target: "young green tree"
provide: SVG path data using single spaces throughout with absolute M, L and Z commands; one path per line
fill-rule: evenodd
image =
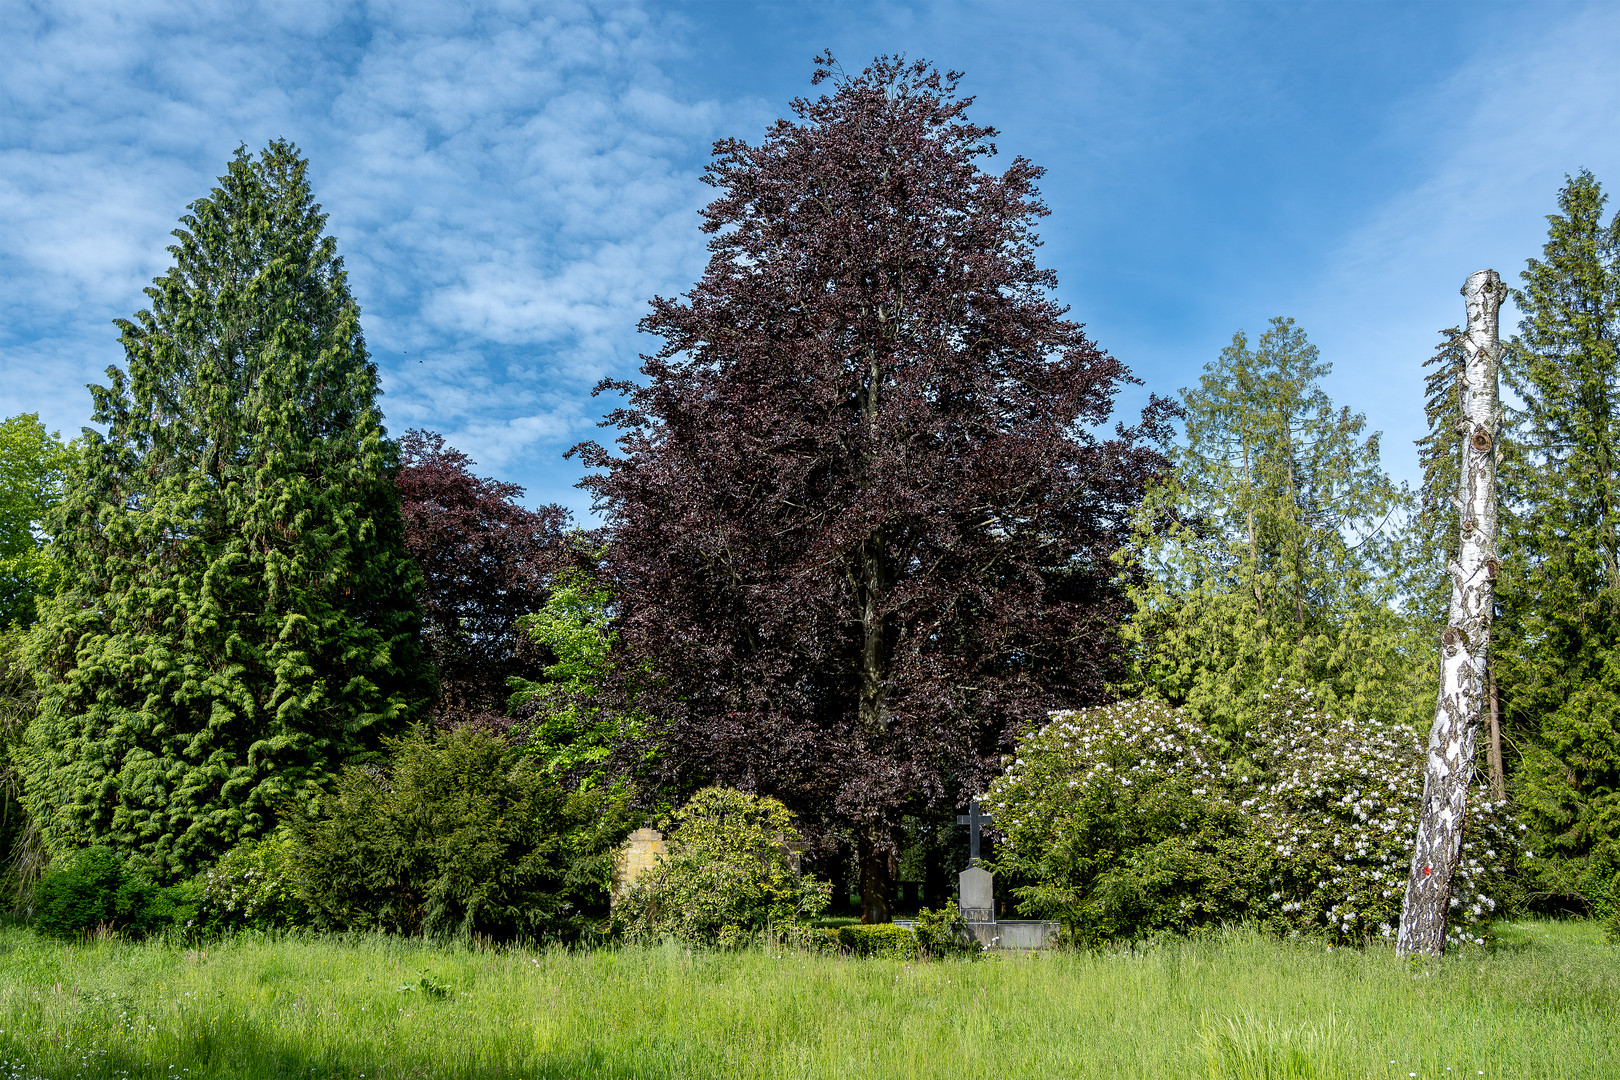
M 1542 258 L 1530 260 L 1513 299 L 1524 316 L 1503 365 L 1509 384 L 1522 403 L 1503 468 L 1505 569 L 1500 589 L 1502 613 L 1496 656 L 1508 732 L 1523 752 L 1510 789 L 1532 834 L 1532 895 L 1554 909 L 1604 911 L 1620 901 L 1614 882 L 1620 867 L 1620 628 L 1620 404 L 1616 343 L 1620 338 L 1620 219 L 1603 220 L 1604 194 L 1593 174 L 1582 171 L 1561 189 Z
M 53 588 L 54 565 L 42 542 L 42 524 L 58 498 L 68 452 L 54 433 L 48 433 L 35 414 L 22 414 L 0 422 L 0 903 L 22 902 L 41 866 L 42 854 L 35 829 L 22 804 L 18 752 L 40 698 L 21 656 L 24 630 L 35 618 L 37 596 Z
M 21 414 L 0 422 L 0 627 L 31 624 L 35 616 L 35 595 L 50 588 L 51 564 L 43 549 L 40 530 L 50 510 L 60 496 L 62 477 L 69 453 L 55 433 L 48 433 L 36 414 Z
M 596 701 L 613 665 L 618 634 L 612 627 L 613 592 L 580 566 L 568 566 L 558 574 L 549 597 L 539 610 L 516 620 L 516 627 L 556 659 L 544 668 L 541 679 L 510 677 L 508 707 L 514 716 L 511 733 L 520 739 L 526 754 L 553 775 L 573 774 L 590 787 L 602 780 L 603 766 L 617 742 L 626 737 L 640 737 L 642 725 L 636 718 L 622 718 Z M 593 563 L 602 555 L 581 538 L 576 542 L 582 562 Z
M 1392 609 L 1393 588 L 1383 573 L 1393 550 L 1386 524 L 1406 499 L 1380 467 L 1378 435 L 1364 436 L 1365 418 L 1333 405 L 1319 384 L 1331 369 L 1291 319 L 1276 318 L 1252 349 L 1242 331 L 1205 371 L 1198 387 L 1183 391 L 1187 414 L 1184 443 L 1173 450 L 1173 474 L 1145 503 L 1121 562 L 1141 575 L 1131 590 L 1136 612 L 1124 633 L 1133 650 L 1130 682 L 1136 690 L 1189 706 L 1225 737 L 1243 731 L 1260 709 L 1261 695 L 1279 679 L 1309 689 L 1334 710 L 1416 720 L 1424 702 L 1417 681 L 1419 673 L 1405 624 Z
M 64 584 L 42 607 L 27 657 L 44 694 L 23 759 L 25 799 L 52 850 L 104 844 L 166 876 L 188 872 L 271 828 L 280 812 L 323 791 L 343 763 L 375 750 L 382 735 L 400 729 L 431 690 L 418 639 L 417 572 L 404 550 L 399 496 L 390 479 L 397 456 L 380 423 L 376 367 L 368 360 L 355 301 L 296 148 L 278 140 L 256 158 L 240 149 L 216 188 L 190 205 L 171 249 L 175 265 L 147 290 L 152 306 L 120 324 L 128 371 L 108 368 L 109 386 L 92 388 L 95 420 L 107 434 L 87 430 L 50 529 Z

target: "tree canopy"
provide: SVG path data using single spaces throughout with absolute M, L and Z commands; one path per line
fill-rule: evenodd
M 377 381 L 339 256 L 309 187 L 306 162 L 290 144 L 274 141 L 257 158 L 240 149 L 212 192 L 192 203 L 175 233 L 174 265 L 146 290 L 151 306 L 119 324 L 127 369 L 108 368 L 109 385 L 92 387 L 95 420 L 107 433 L 86 430 L 49 529 L 63 585 L 42 607 L 28 656 L 44 693 L 23 761 L 26 802 L 54 850 L 104 844 L 166 876 L 195 870 L 326 788 L 342 763 L 375 751 L 382 735 L 402 728 L 432 689 L 419 642 L 418 572 L 406 553 L 394 473 L 398 454 L 380 424 Z
M 1620 665 L 1620 406 L 1615 389 L 1620 378 L 1620 217 L 1602 218 L 1606 197 L 1593 174 L 1582 171 L 1560 190 L 1541 259 L 1530 259 L 1513 299 L 1524 317 L 1503 361 L 1506 377 L 1523 406 L 1515 415 L 1504 463 L 1502 615 L 1495 645 L 1508 731 L 1522 755 L 1510 790 L 1531 828 L 1538 859 L 1529 864 L 1537 901 L 1556 909 L 1581 911 L 1620 904 L 1620 691 L 1614 675 Z
M 1124 633 L 1132 649 L 1131 687 L 1190 708 L 1225 737 L 1244 731 L 1277 680 L 1312 691 L 1329 708 L 1415 720 L 1426 698 L 1421 679 L 1432 666 L 1432 656 L 1418 655 L 1391 605 L 1398 595 L 1389 522 L 1406 498 L 1381 469 L 1378 434 L 1366 435 L 1364 417 L 1333 405 L 1320 384 L 1331 369 L 1293 320 L 1278 317 L 1252 347 L 1241 330 L 1203 374 L 1197 387 L 1183 390 L 1187 418 L 1184 441 L 1172 451 L 1173 472 L 1144 502 L 1131 544 L 1120 561 L 1142 574 L 1131 590 L 1135 615 Z
M 0 629 L 11 624 L 26 626 L 35 619 L 35 595 L 50 588 L 51 563 L 42 550 L 43 523 L 59 497 L 68 452 L 55 433 L 48 433 L 36 414 L 23 414 L 0 421 Z
M 553 503 L 531 510 L 520 504 L 523 488 L 472 474 L 472 460 L 432 432 L 406 431 L 400 442 L 402 462 L 396 481 L 402 502 L 406 549 L 421 570 L 424 643 L 440 683 L 434 719 L 444 725 L 468 723 L 503 731 L 507 726 L 508 683 L 546 658 L 525 652 L 528 639 L 515 622 L 545 607 L 557 574 L 569 559 L 569 512 Z
M 831 82 L 832 93 L 797 100 L 759 144 L 720 140 L 705 178 L 720 194 L 702 213 L 711 255 L 706 272 L 684 298 L 656 298 L 641 328 L 665 341 L 643 364 L 644 383 L 604 382 L 630 398 L 608 421 L 619 428 L 617 455 L 591 443 L 579 449 L 599 473 L 586 480 L 613 533 L 604 568 L 621 600 L 620 640 L 635 661 L 615 668 L 650 717 L 664 777 L 685 786 L 717 782 L 781 798 L 824 843 L 842 834 L 857 850 L 864 917 L 882 921 L 892 892 L 899 818 L 905 809 L 949 809 L 983 788 L 1018 727 L 1057 703 L 1102 701 L 1116 672 L 1113 630 L 1124 609 L 1109 557 L 1125 538 L 1132 506 L 1164 462 L 1154 445 L 1174 407 L 1155 397 L 1138 426 L 1103 430 L 1129 371 L 1091 342 L 1050 296 L 1056 276 L 1036 263 L 1039 167 L 1016 157 L 1002 173 L 985 172 L 996 132 L 970 122 L 954 74 L 888 57 L 851 76 L 823 55 L 812 82 Z

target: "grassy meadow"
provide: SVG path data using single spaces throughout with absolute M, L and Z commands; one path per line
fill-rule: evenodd
M 1502 946 L 1423 963 L 1398 961 L 1389 950 L 1355 951 L 1285 943 L 1243 932 L 1132 951 L 1010 956 L 928 963 L 852 959 L 779 950 L 694 955 L 673 947 L 576 952 L 448 948 L 386 938 L 235 939 L 198 947 L 106 941 L 65 947 L 15 927 L 0 931 L 0 1079 L 96 1077 L 186 1078 L 498 1078 L 1235 1077 L 1620 1077 L 1620 956 L 1594 923 L 1505 924 Z

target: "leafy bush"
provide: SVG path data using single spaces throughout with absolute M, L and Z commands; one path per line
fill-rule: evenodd
M 1034 882 L 1014 890 L 1023 914 L 1063 921 L 1081 941 L 1133 936 L 1163 929 L 1185 930 L 1238 917 L 1249 899 L 1224 850 L 1241 823 L 1225 791 L 1227 777 L 1218 742 L 1181 711 L 1152 701 L 1136 701 L 1073 713 L 1054 714 L 1052 722 L 1026 736 L 985 799 L 1005 840 L 996 867 Z
M 777 800 L 721 787 L 701 790 L 673 816 L 668 853 L 652 871 L 625 892 L 616 905 L 615 920 L 630 940 L 654 940 L 667 936 L 692 944 L 735 948 L 762 930 L 778 931 L 824 911 L 831 894 L 830 884 L 795 872 L 790 860 L 790 845 L 799 841 L 790 812 Z
M 117 854 L 108 847 L 92 847 L 75 853 L 42 877 L 35 890 L 34 927 L 45 934 L 70 940 L 101 930 L 140 936 L 193 922 L 196 913 L 195 890 L 187 884 L 162 888 L 142 876 L 129 872 Z
M 36 710 L 39 694 L 33 678 L 24 664 L 22 654 L 23 630 L 15 624 L 0 627 L 0 906 L 15 909 L 30 907 L 33 888 L 49 859 L 36 824 L 28 812 L 23 799 L 22 776 L 17 760 L 23 750 L 26 730 Z M 0 591 L 3 591 L 3 574 L 0 574 Z
M 983 951 L 974 938 L 959 910 L 954 899 L 948 899 L 944 907 L 937 912 L 925 907 L 920 910 L 911 928 L 916 938 L 919 952 L 923 956 L 938 958 L 955 955 L 977 955 Z
M 907 959 L 918 956 L 920 945 L 918 937 L 911 929 L 892 924 L 859 924 L 840 927 L 836 932 L 839 945 L 849 953 L 859 956 L 884 957 Z
M 320 817 L 292 820 L 299 890 L 316 926 L 438 936 L 477 935 L 506 939 L 569 937 L 583 931 L 587 910 L 603 906 L 613 849 L 630 828 L 626 796 L 604 790 L 570 794 L 491 734 L 467 728 L 444 732 L 419 727 L 393 744 L 390 769 L 345 768 Z
M 997 866 L 1026 875 L 1036 883 L 1014 891 L 1026 913 L 1063 920 L 1078 941 L 1140 936 L 1164 929 L 1180 931 L 1223 921 L 1252 920 L 1281 933 L 1322 935 L 1337 941 L 1361 942 L 1396 932 L 1411 854 L 1424 767 L 1421 743 L 1406 729 L 1389 723 L 1337 720 L 1319 710 L 1308 692 L 1274 686 L 1263 698 L 1264 712 L 1236 751 L 1233 767 L 1219 761 L 1215 739 L 1182 710 L 1145 700 L 1054 716 L 1046 726 L 1026 736 L 987 799 L 1007 840 Z M 1504 808 L 1477 786 L 1471 793 L 1467 835 L 1453 888 L 1450 939 L 1482 942 L 1519 844 Z
M 199 923 L 209 929 L 218 931 L 278 929 L 308 922 L 309 910 L 299 894 L 294 862 L 294 842 L 290 833 L 280 829 L 266 838 L 244 842 L 226 854 L 217 864 L 199 876 Z
M 1248 829 L 1240 854 L 1259 887 L 1252 913 L 1262 924 L 1287 933 L 1325 932 L 1337 940 L 1357 942 L 1396 934 L 1409 871 L 1423 782 L 1423 743 L 1405 727 L 1371 720 L 1341 720 L 1322 712 L 1307 691 L 1274 686 L 1264 697 L 1265 710 L 1247 745 L 1246 766 L 1237 770 L 1235 787 Z M 1463 847 L 1453 882 L 1447 931 L 1449 941 L 1483 942 L 1519 845 L 1515 834 L 1523 829 L 1508 817 L 1505 802 L 1493 802 L 1483 784 L 1470 789 Z

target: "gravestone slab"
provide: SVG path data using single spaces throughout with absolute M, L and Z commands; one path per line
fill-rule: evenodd
M 996 948 L 1002 949 L 1035 950 L 1055 947 L 1059 932 L 1059 925 L 1056 921 L 1036 920 L 1000 920 L 995 924 Z
M 995 922 L 995 909 L 993 891 L 993 874 L 982 867 L 974 865 L 959 874 L 959 909 L 964 920 L 971 924 L 977 922 L 984 923 Z
M 626 889 L 654 867 L 666 853 L 667 845 L 662 833 L 657 830 L 644 827 L 630 834 L 625 845 L 615 855 L 611 880 L 610 908 Z

